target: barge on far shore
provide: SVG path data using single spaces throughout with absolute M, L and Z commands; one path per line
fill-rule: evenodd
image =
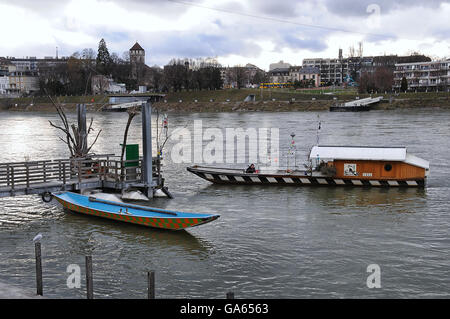
M 188 171 L 202 178 L 214 183 L 223 184 L 263 185 L 308 186 L 364 186 L 387 187 L 425 187 L 429 169 L 429 162 L 425 160 L 408 153 L 406 147 L 381 147 L 359 146 L 313 146 L 309 156 L 309 163 L 306 170 L 291 169 L 267 169 L 251 173 L 244 169 L 219 168 L 199 166 L 195 165 L 187 168 Z

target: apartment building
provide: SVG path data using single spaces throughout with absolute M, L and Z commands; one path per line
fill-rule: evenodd
M 14 71 L 9 73 L 9 89 L 7 89 L 13 93 L 24 93 L 28 94 L 32 92 L 39 91 L 39 78 L 35 74 L 28 72 L 18 71 Z
M 450 59 L 445 60 L 426 62 L 402 63 L 395 64 L 393 90 L 400 90 L 402 79 L 406 78 L 408 85 L 408 91 L 449 91 L 450 75 Z
M 53 69 L 58 66 L 67 64 L 68 57 L 57 58 L 47 57 L 40 59 L 33 57 L 16 58 L 7 56 L 0 58 L 0 76 L 4 78 L 1 81 L 2 85 L 1 94 L 17 95 L 22 94 L 28 94 L 39 90 L 39 74 L 49 69 Z M 5 77 L 9 78 L 6 81 Z
M 294 66 L 290 68 L 290 80 L 291 82 L 300 81 L 313 81 L 315 87 L 319 87 L 320 85 L 320 71 L 319 69 L 315 67 L 310 67 Z
M 292 66 L 288 68 L 278 68 L 268 71 L 269 78 L 269 82 L 274 83 L 290 83 L 306 81 L 313 81 L 315 87 L 320 87 L 320 70 L 315 67 Z
M 0 95 L 5 95 L 9 92 L 7 91 L 9 88 L 9 77 L 7 76 L 1 76 L 0 74 Z
M 320 80 L 322 85 L 328 85 L 333 84 L 338 85 L 342 83 L 344 77 L 343 72 L 347 71 L 348 67 L 345 69 L 342 60 L 338 59 L 320 58 L 316 58 L 314 59 L 304 59 L 302 65 L 303 67 L 308 68 L 315 68 L 320 70 Z
M 268 72 L 271 84 L 272 83 L 283 83 L 292 82 L 290 72 L 290 68 L 288 67 L 286 68 L 277 68 L 273 69 Z
M 381 67 L 389 69 L 393 71 L 397 63 L 408 63 L 427 62 L 432 60 L 424 55 L 415 54 L 408 56 L 399 56 L 395 55 L 381 56 L 362 56 L 343 58 L 340 50 L 339 58 L 335 59 L 327 58 L 323 58 L 303 59 L 303 67 L 314 67 L 320 70 L 321 85 L 340 85 L 345 81 L 346 83 L 350 79 L 356 81 L 360 77 L 362 73 L 373 73 L 376 69 Z

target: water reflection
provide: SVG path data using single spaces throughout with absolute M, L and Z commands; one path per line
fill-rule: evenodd
M 375 206 L 398 205 L 403 205 L 407 206 L 408 203 L 420 202 L 426 199 L 426 189 L 420 188 L 387 188 L 365 187 L 358 188 L 354 187 L 317 187 L 308 190 L 307 195 L 311 200 L 323 203 L 327 206 L 334 207 L 347 207 L 370 208 Z
M 163 249 L 171 248 L 181 250 L 187 253 L 199 256 L 204 257 L 207 252 L 213 249 L 213 245 L 206 240 L 198 238 L 188 230 L 172 231 L 164 230 L 111 220 L 95 216 L 89 216 L 77 213 L 64 209 L 66 214 L 62 222 L 70 226 L 68 227 L 82 228 L 86 225 L 86 230 L 75 237 L 78 242 L 84 244 L 80 246 L 80 252 L 87 252 L 95 250 L 98 247 L 102 249 L 101 243 L 95 244 L 95 237 L 102 236 L 106 236 L 112 241 L 116 241 L 122 245 L 142 245 L 142 247 L 159 247 Z
M 57 206 L 43 203 L 40 196 L 16 196 L 18 197 L 0 198 L 0 207 L 2 207 L 0 214 L 0 230 L 12 229 L 19 228 L 23 229 L 32 228 L 39 224 L 48 220 L 58 220 L 62 215 L 61 210 L 59 210 Z
M 404 204 L 414 202 L 420 202 L 426 199 L 427 189 L 421 188 L 399 188 L 361 187 L 295 187 L 291 186 L 261 185 L 243 186 L 245 185 L 221 185 L 211 183 L 197 189 L 197 195 L 222 196 L 231 196 L 234 194 L 240 197 L 267 197 L 284 198 L 307 197 L 311 202 L 324 203 L 329 206 L 346 207 L 368 207 L 381 205 Z

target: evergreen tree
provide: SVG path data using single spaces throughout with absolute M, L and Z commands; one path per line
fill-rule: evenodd
M 110 69 L 112 62 L 112 60 L 107 47 L 106 44 L 105 40 L 102 38 L 99 43 L 98 50 L 97 58 L 96 59 L 96 68 L 98 72 L 104 75 L 109 75 Z
M 403 77 L 401 81 L 401 88 L 400 88 L 402 92 L 403 92 L 407 91 L 408 87 L 408 83 L 406 77 Z

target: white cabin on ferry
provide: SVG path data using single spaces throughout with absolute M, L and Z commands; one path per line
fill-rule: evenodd
M 407 152 L 406 147 L 380 147 L 358 146 L 314 146 L 311 150 L 309 158 L 317 166 L 325 163 L 327 167 L 332 168 L 335 173 L 334 178 L 348 179 L 401 180 L 410 180 L 425 179 L 429 171 L 429 162 Z

